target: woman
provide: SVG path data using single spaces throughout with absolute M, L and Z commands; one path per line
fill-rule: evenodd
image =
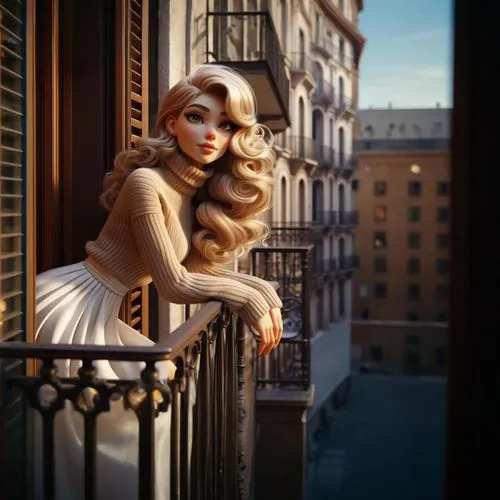
M 256 122 L 255 96 L 246 80 L 228 68 L 205 64 L 165 93 L 158 112 L 155 136 L 137 140 L 135 149 L 120 153 L 116 158 L 114 171 L 107 176 L 101 202 L 110 214 L 97 239 L 86 244 L 87 259 L 83 262 L 48 271 L 37 277 L 37 342 L 116 345 L 151 345 L 150 341 L 118 319 L 121 301 L 128 290 L 153 282 L 162 298 L 171 302 L 185 304 L 221 300 L 257 331 L 261 340 L 259 352 L 265 354 L 278 345 L 282 334 L 281 302 L 271 285 L 257 278 L 223 269 L 220 265 L 229 261 L 232 254 L 241 255 L 248 246 L 266 236 L 267 226 L 255 218 L 270 206 L 274 157 L 265 128 Z M 137 423 L 135 416 L 116 403 L 110 412 L 98 416 L 98 439 L 99 498 L 136 498 Z M 81 496 L 82 468 L 81 423 L 67 407 L 57 418 L 57 477 L 59 498 L 72 499 Z M 136 364 L 96 361 L 99 378 L 135 379 L 139 376 Z M 168 463 L 169 416 L 163 415 L 157 419 L 157 463 Z M 68 360 L 58 363 L 58 376 L 76 376 L 80 363 Z M 163 474 L 157 474 L 157 498 L 168 498 L 168 478 Z M 162 377 L 171 377 L 176 367 L 172 363 L 162 368 Z

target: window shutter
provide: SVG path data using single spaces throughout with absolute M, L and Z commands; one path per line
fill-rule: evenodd
M 28 216 L 28 208 L 32 202 L 27 195 L 28 165 L 26 150 L 26 129 L 31 118 L 31 111 L 27 112 L 27 77 L 26 50 L 27 21 L 32 22 L 32 15 L 27 20 L 26 1 L 0 1 L 0 237 L 0 342 L 32 340 L 27 335 L 28 327 L 32 328 L 33 309 L 32 300 L 32 281 L 33 267 L 31 263 L 32 227 L 27 227 L 31 220 Z M 25 402 L 18 393 L 0 385 L 0 473 L 0 488 L 8 498 L 23 498 L 26 494 L 26 482 L 25 471 L 26 455 L 24 446 L 27 440 L 27 414 L 25 410 Z M 25 361 L 0 359 L 0 381 L 9 374 L 24 375 L 27 369 Z M 1 452 L 8 449 L 8 453 Z
M 123 112 L 123 126 L 120 131 L 124 136 L 123 147 L 128 148 L 133 146 L 137 138 L 148 134 L 149 130 L 148 101 L 148 43 L 148 15 L 149 9 L 148 0 L 127 0 L 121 4 L 121 25 L 123 30 L 121 35 L 122 65 L 117 74 L 119 84 L 121 75 L 126 85 L 122 90 L 125 106 L 121 108 Z M 122 303 L 121 314 L 121 319 L 144 335 L 149 336 L 148 328 L 149 320 L 149 296 L 148 287 L 140 287 L 129 292 Z

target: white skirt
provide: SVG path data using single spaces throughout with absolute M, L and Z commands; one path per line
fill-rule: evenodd
M 44 272 L 36 277 L 36 343 L 67 344 L 148 346 L 154 343 L 117 318 L 121 303 L 128 289 L 117 280 L 98 271 L 86 261 Z M 138 419 L 133 411 L 124 409 L 122 399 L 111 403 L 111 410 L 100 414 L 97 419 L 97 482 L 98 498 L 104 500 L 116 498 L 122 500 L 134 500 L 138 498 Z M 83 419 L 67 401 L 65 409 L 57 413 L 55 426 L 56 480 L 58 500 L 82 500 L 84 494 L 83 463 Z M 168 500 L 170 496 L 170 411 L 155 418 L 156 436 L 155 443 L 156 461 L 156 500 Z M 97 378 L 139 380 L 142 363 L 96 360 Z M 77 360 L 62 360 L 57 362 L 59 377 L 76 377 L 81 362 Z M 166 378 L 168 371 L 165 363 L 159 363 L 160 378 Z M 41 478 L 38 470 L 38 485 Z

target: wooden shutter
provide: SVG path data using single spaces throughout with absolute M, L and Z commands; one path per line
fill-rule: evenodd
M 27 12 L 26 2 L 0 0 L 0 246 L 0 341 L 32 341 L 34 311 L 33 302 L 34 270 L 32 249 L 34 229 L 32 223 L 33 204 L 32 151 L 26 152 L 33 144 L 28 138 L 28 130 L 31 138 L 32 123 L 31 106 L 32 88 L 27 84 L 31 82 L 31 70 L 28 79 L 26 55 L 32 39 L 32 8 Z M 0 471 L 3 476 L 0 486 L 7 498 L 21 498 L 26 495 L 26 470 L 27 416 L 24 399 L 0 383 Z M 26 363 L 18 360 L 0 360 L 0 381 L 9 374 L 25 374 L 27 370 Z
M 120 101 L 116 103 L 121 111 L 121 125 L 118 132 L 118 150 L 132 148 L 136 139 L 149 133 L 148 98 L 148 43 L 148 15 L 149 9 L 148 0 L 125 0 L 118 6 L 118 46 L 121 53 L 119 58 L 117 70 L 117 86 L 119 90 L 118 94 Z M 124 299 L 121 310 L 121 319 L 146 336 L 149 336 L 148 328 L 149 320 L 149 298 L 148 287 L 142 287 L 131 291 Z

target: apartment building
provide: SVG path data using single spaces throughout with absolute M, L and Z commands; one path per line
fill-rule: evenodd
M 450 110 L 438 107 L 431 109 L 368 109 L 359 111 L 355 147 L 360 165 L 353 178 L 354 202 L 359 214 L 359 224 L 355 234 L 355 248 L 360 257 L 360 267 L 354 279 L 353 316 L 353 343 L 361 360 L 412 373 L 443 373 L 446 363 L 446 342 L 448 318 L 449 275 L 450 163 Z

